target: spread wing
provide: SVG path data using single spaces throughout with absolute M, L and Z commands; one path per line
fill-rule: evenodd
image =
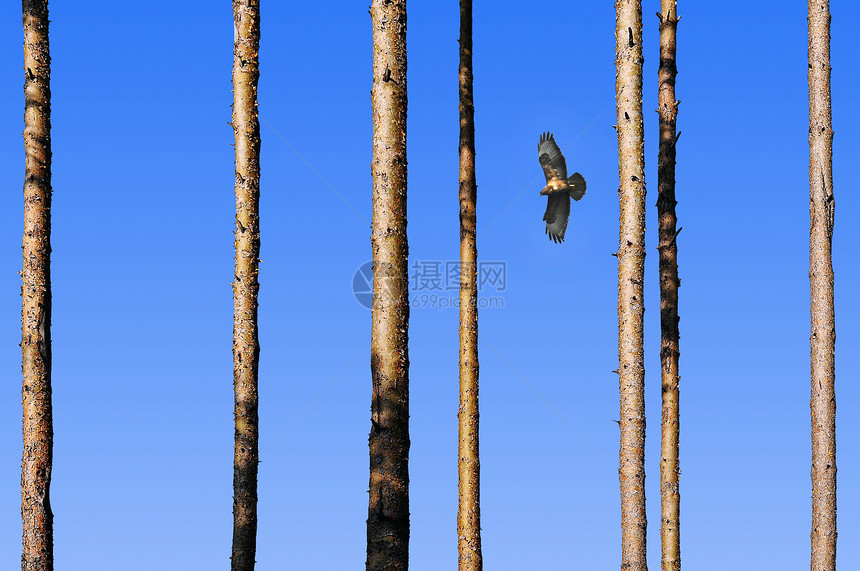
M 567 170 L 565 160 L 551 133 L 547 132 L 541 135 L 538 148 L 539 156 L 539 161 L 545 175 L 547 183 L 553 180 L 563 180 L 567 178 Z
M 570 195 L 566 192 L 548 194 L 547 209 L 543 219 L 546 221 L 546 232 L 552 241 L 559 243 L 564 241 L 564 237 L 568 223 L 570 212 Z

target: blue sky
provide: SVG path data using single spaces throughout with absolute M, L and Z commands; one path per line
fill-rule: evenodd
M 233 163 L 230 128 L 232 29 L 230 2 L 186 1 L 171 3 L 52 3 L 54 199 L 53 234 L 55 464 L 52 493 L 58 569 L 227 568 L 231 536 Z M 620 557 L 616 364 L 617 147 L 614 130 L 614 8 L 609 1 L 540 4 L 475 2 L 475 78 L 479 257 L 505 263 L 506 288 L 484 292 L 503 303 L 480 314 L 482 505 L 485 565 L 494 570 L 616 567 Z M 678 171 L 682 402 L 682 558 L 690 569 L 807 568 L 810 517 L 806 4 L 761 0 L 743 5 L 682 2 L 678 65 L 679 130 Z M 259 101 L 262 120 L 261 435 L 258 569 L 355 569 L 364 566 L 370 386 L 370 314 L 351 293 L 355 271 L 370 258 L 370 23 L 366 3 L 264 3 Z M 409 243 L 413 262 L 458 260 L 457 173 L 458 4 L 412 0 L 409 5 Z M 832 1 L 836 299 L 837 303 L 840 567 L 860 565 L 860 417 L 858 300 L 858 195 L 851 167 L 860 151 L 854 35 L 860 4 Z M 432 290 L 415 290 L 410 332 L 412 568 L 418 571 L 456 567 L 457 311 L 430 306 Z M 0 401 L 0 568 L 15 568 L 20 559 L 20 257 L 23 171 L 20 7 L 13 1 L 0 6 L 0 181 L 6 190 L 0 210 L 0 322 L 0 362 L 5 373 Z M 658 1 L 644 5 L 648 232 L 646 338 L 647 362 L 649 561 L 659 568 L 659 321 L 656 264 L 656 86 Z M 556 246 L 544 235 L 542 181 L 535 148 L 541 131 L 553 131 L 570 165 L 588 179 L 588 195 L 574 206 L 565 244 Z

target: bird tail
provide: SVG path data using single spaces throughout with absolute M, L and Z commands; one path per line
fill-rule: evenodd
M 581 199 L 586 194 L 586 182 L 583 176 L 577 172 L 570 176 L 567 180 L 570 189 L 569 193 L 572 198 L 577 201 Z

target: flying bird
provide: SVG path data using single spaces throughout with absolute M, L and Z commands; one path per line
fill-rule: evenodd
M 579 200 L 586 194 L 586 182 L 583 176 L 578 172 L 568 177 L 565 158 L 562 154 L 551 133 L 547 132 L 541 135 L 538 147 L 539 161 L 546 178 L 546 185 L 539 194 L 548 196 L 547 208 L 543 219 L 546 221 L 546 232 L 551 240 L 557 243 L 563 242 L 570 214 L 570 199 Z

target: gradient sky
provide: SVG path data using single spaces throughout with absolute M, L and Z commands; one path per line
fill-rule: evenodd
M 230 2 L 52 2 L 54 387 L 55 453 L 52 493 L 58 570 L 227 569 L 232 529 L 232 306 L 233 156 L 230 117 L 233 30 Z M 614 9 L 611 1 L 477 2 L 474 35 L 479 257 L 505 264 L 505 288 L 483 290 L 497 305 L 480 313 L 483 555 L 486 569 L 611 569 L 620 562 L 620 517 L 617 472 L 618 426 L 616 270 L 618 183 L 614 96 Z M 810 505 L 806 4 L 760 0 L 742 4 L 681 2 L 678 66 L 679 129 L 678 164 L 681 360 L 682 559 L 693 570 L 808 568 Z M 263 2 L 260 95 L 262 130 L 261 445 L 258 570 L 363 568 L 368 470 L 370 313 L 352 295 L 354 272 L 370 259 L 370 27 L 367 2 Z M 860 351 L 860 273 L 854 246 L 860 239 L 860 199 L 851 166 L 860 154 L 856 37 L 860 3 L 833 0 L 833 85 L 839 471 L 839 565 L 860 568 Z M 409 0 L 409 256 L 421 267 L 458 260 L 457 149 L 458 3 Z M 421 289 L 413 281 L 411 330 L 411 568 L 418 571 L 456 568 L 457 311 L 439 306 L 452 293 Z M 0 363 L 5 374 L 0 404 L 0 569 L 16 568 L 20 559 L 20 289 L 23 163 L 22 29 L 19 3 L 0 6 L 0 181 L 5 189 L 0 207 Z M 659 325 L 656 241 L 657 3 L 645 2 L 645 102 L 648 196 L 646 349 L 648 434 L 647 467 L 650 566 L 659 569 Z M 588 181 L 588 195 L 574 206 L 565 244 L 556 246 L 545 237 L 536 144 L 543 130 L 553 131 L 568 160 Z

